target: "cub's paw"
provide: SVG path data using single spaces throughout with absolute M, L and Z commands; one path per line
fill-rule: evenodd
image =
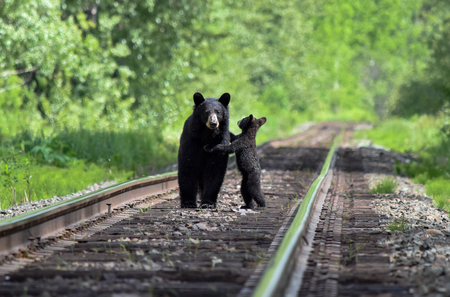
M 216 204 L 214 203 L 208 202 L 205 202 L 201 203 L 201 204 L 199 208 L 204 209 L 214 209 L 216 208 Z
M 197 208 L 197 204 L 195 203 L 181 203 L 181 208 Z

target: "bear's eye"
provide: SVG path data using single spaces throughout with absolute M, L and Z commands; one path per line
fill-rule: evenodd
M 213 111 L 217 114 L 220 112 L 218 111 L 220 110 L 216 109 Z

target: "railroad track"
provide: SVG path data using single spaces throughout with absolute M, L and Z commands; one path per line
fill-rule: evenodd
M 264 210 L 250 211 L 238 209 L 242 203 L 239 194 L 240 175 L 234 167 L 228 170 L 216 210 L 180 209 L 175 173 L 130 182 L 106 189 L 0 223 L 0 296 L 289 296 L 357 296 L 374 292 L 408 296 L 411 284 L 388 281 L 390 272 L 388 252 L 377 247 L 377 237 L 382 233 L 383 221 L 371 208 L 372 195 L 368 194 L 368 186 L 364 179 L 364 172 L 392 172 L 392 161 L 399 156 L 368 149 L 343 149 L 338 147 L 340 138 L 349 141 L 353 128 L 350 124 L 343 135 L 340 123 L 318 124 L 305 132 L 290 138 L 266 143 L 258 148 L 263 169 L 262 184 L 268 205 Z M 354 265 L 363 261 L 363 266 Z

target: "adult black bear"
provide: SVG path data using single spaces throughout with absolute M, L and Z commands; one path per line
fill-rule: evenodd
M 258 119 L 251 115 L 244 118 L 238 122 L 238 126 L 242 129 L 242 133 L 236 136 L 233 136 L 233 142 L 230 144 L 220 144 L 213 147 L 209 145 L 205 146 L 205 150 L 209 152 L 217 152 L 236 153 L 236 160 L 238 168 L 242 174 L 241 193 L 246 205 L 240 208 L 250 209 L 255 206 L 253 199 L 259 207 L 265 207 L 265 199 L 261 187 L 260 177 L 261 173 L 261 169 L 256 150 L 256 136 L 258 129 L 267 122 L 265 117 Z
M 230 94 L 224 93 L 219 99 L 213 98 L 204 98 L 202 94 L 197 92 L 193 97 L 195 103 L 192 115 L 186 120 L 180 140 L 180 145 L 178 153 L 178 179 L 180 194 L 181 208 L 193 208 L 197 207 L 197 193 L 200 193 L 200 207 L 205 208 L 215 208 L 217 199 L 227 169 L 228 155 L 221 152 L 206 152 L 203 148 L 205 145 L 230 144 L 229 119 L 228 105 L 230 100 Z

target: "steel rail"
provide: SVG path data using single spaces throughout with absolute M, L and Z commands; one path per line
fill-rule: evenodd
M 146 177 L 131 181 L 126 182 L 96 191 L 91 193 L 54 204 L 35 211 L 0 221 L 0 255 L 3 255 L 16 252 L 27 247 L 30 243 L 30 238 L 40 238 L 52 236 L 61 232 L 71 225 L 78 224 L 103 214 L 107 214 L 112 209 L 120 207 L 132 201 L 142 199 L 149 196 L 166 192 L 178 188 L 177 175 L 177 171 L 164 174 Z
M 335 152 L 345 132 L 345 127 L 343 127 L 341 132 L 335 139 L 328 153 L 327 157 L 319 175 L 313 182 L 305 196 L 291 225 L 285 235 L 277 251 L 267 264 L 265 271 L 253 293 L 253 297 L 283 296 L 295 263 L 292 258 L 300 252 L 300 242 L 307 230 L 308 224 L 313 213 L 312 209 L 319 191 L 330 169 L 334 163 L 335 157 Z

